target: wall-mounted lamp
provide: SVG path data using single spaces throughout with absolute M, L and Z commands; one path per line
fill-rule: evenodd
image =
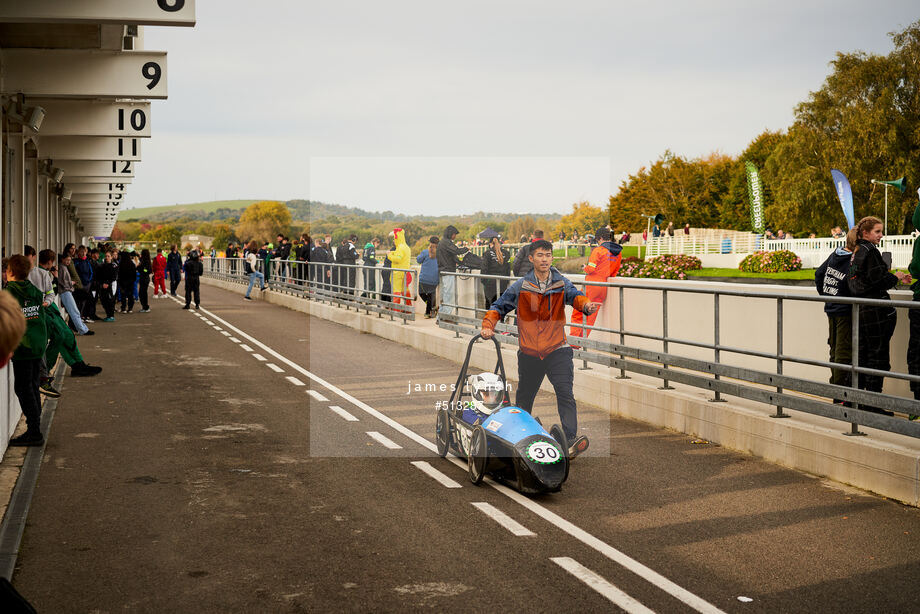
M 50 175 L 51 179 L 56 183 L 60 183 L 64 176 L 64 170 L 58 167 L 52 167 Z

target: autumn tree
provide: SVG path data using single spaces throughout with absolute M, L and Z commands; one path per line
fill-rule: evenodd
M 575 230 L 581 235 L 588 234 L 592 234 L 599 228 L 605 226 L 609 223 L 609 214 L 606 208 L 595 207 L 585 200 L 572 205 L 572 213 L 563 216 L 555 226 L 556 234 L 560 231 L 565 231 L 570 238 Z
M 767 177 L 774 194 L 774 204 L 767 217 L 774 225 L 802 230 L 826 231 L 844 220 L 830 174 L 831 168 L 837 168 L 847 175 L 852 188 L 856 218 L 871 215 L 882 217 L 884 213 L 884 196 L 882 187 L 875 189 L 870 179 L 893 179 L 904 175 L 909 186 L 920 184 L 920 133 L 917 129 L 920 112 L 920 22 L 916 22 L 904 30 L 891 35 L 895 48 L 890 54 L 883 56 L 861 52 L 839 53 L 832 63 L 833 70 L 821 88 L 795 109 L 796 120 L 787 135 L 767 161 Z M 901 224 L 914 204 L 914 194 L 889 190 L 889 232 L 903 232 Z
M 283 203 L 275 201 L 261 201 L 252 204 L 242 214 L 236 230 L 237 235 L 247 241 L 254 238 L 257 242 L 272 241 L 279 233 L 284 234 L 289 233 L 291 224 L 291 213 Z
M 146 241 L 150 241 L 154 242 L 159 246 L 178 244 L 181 239 L 181 230 L 170 224 L 159 225 L 155 228 L 141 235 L 139 240 Z

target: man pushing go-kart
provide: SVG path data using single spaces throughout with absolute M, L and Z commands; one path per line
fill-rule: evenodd
M 589 316 L 600 308 L 600 303 L 588 301 L 584 294 L 552 266 L 552 244 L 544 239 L 532 243 L 528 258 L 533 263 L 533 270 L 513 283 L 491 306 L 483 319 L 480 334 L 485 340 L 493 337 L 495 324 L 512 310 L 516 310 L 519 337 L 518 366 L 519 383 L 514 404 L 529 413 L 544 377 L 548 377 L 556 394 L 558 411 L 566 439 L 570 442 L 569 456 L 574 457 L 588 449 L 587 436 L 577 436 L 577 421 L 576 402 L 572 391 L 574 374 L 573 350 L 565 338 L 565 305 L 569 305 Z

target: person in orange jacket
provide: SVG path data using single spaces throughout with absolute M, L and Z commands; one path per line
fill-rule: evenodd
M 620 268 L 622 259 L 621 255 L 622 247 L 612 240 L 612 232 L 606 228 L 601 228 L 596 231 L 595 236 L 600 244 L 591 252 L 588 263 L 584 267 L 587 282 L 597 281 L 605 282 L 610 278 L 616 276 Z M 606 299 L 608 287 L 587 285 L 585 289 L 586 296 L 590 302 L 603 303 Z M 585 317 L 579 310 L 573 310 L 571 320 L 572 325 L 579 325 L 584 323 L 589 326 L 593 326 L 596 320 L 598 312 L 596 311 Z M 588 337 L 591 329 L 584 329 L 578 326 L 570 326 L 570 336 L 575 337 Z

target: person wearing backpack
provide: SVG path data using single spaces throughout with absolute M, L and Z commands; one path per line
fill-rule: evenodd
M 260 291 L 265 291 L 266 287 L 264 275 L 257 269 L 258 256 L 257 255 L 258 246 L 254 240 L 248 245 L 246 255 L 244 261 L 244 273 L 249 276 L 249 284 L 243 300 L 252 300 L 250 296 L 251 291 L 257 279 L 260 283 Z

